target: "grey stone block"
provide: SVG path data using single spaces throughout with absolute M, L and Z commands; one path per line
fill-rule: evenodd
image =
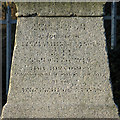
M 68 3 L 70 2 L 63 3 L 65 2 L 58 3 L 60 2 L 35 2 L 37 3 L 32 2 L 28 3 L 23 2 L 19 2 L 17 3 L 16 1 L 17 8 L 17 12 L 16 16 L 28 16 L 33 14 L 37 14 L 39 16 L 69 16 L 73 15 L 78 16 L 102 16 L 103 14 L 103 4 L 105 3 L 101 2 L 74 2 Z
M 111 89 L 108 62 L 107 54 L 106 49 L 105 39 L 102 17 L 53 17 L 49 18 L 45 17 L 32 17 L 26 18 L 18 18 L 17 26 L 16 41 L 13 59 L 12 66 L 10 85 L 7 104 L 3 108 L 2 118 L 118 118 L 118 112 L 116 107 L 113 101 L 113 97 Z

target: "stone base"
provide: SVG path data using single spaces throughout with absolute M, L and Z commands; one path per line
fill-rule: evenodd
M 53 18 L 45 17 L 30 17 L 28 18 L 19 18 L 17 25 L 17 32 L 15 49 L 13 59 L 10 86 L 7 104 L 4 107 L 2 117 L 5 118 L 118 118 L 117 109 L 113 101 L 112 96 L 111 86 L 109 80 L 109 71 L 107 55 L 105 47 L 105 38 L 104 33 L 103 22 L 102 17 L 57 17 Z
M 43 108 L 43 105 L 35 103 L 27 103 L 21 104 L 21 103 L 19 104 L 9 104 L 4 107 L 4 109 L 5 107 L 4 112 L 5 110 L 3 118 L 118 118 L 117 112 L 115 107 L 111 106 L 106 106 L 108 107 L 102 106 L 90 106 L 86 104 L 79 103 L 69 104 L 57 104 L 57 103 L 50 105 L 46 103 Z M 116 111 L 116 115 L 115 113 Z

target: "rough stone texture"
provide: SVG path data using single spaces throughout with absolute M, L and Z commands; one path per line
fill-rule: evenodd
M 34 3 L 30 2 L 32 3 L 26 3 L 18 2 L 17 4 L 16 2 L 17 8 L 17 14 L 15 15 L 19 16 L 23 15 L 24 16 L 34 14 L 36 13 L 38 16 L 68 16 L 72 15 L 81 16 L 99 16 L 103 15 L 103 2 L 86 2 L 88 3 L 84 2 L 75 2 L 69 3 L 65 2 L 67 3 L 61 2 L 62 3 L 57 2 L 41 3 L 38 2 Z
M 16 41 L 14 55 L 13 59 L 11 76 L 9 93 L 8 97 L 8 101 L 3 110 L 2 117 L 3 118 L 58 118 L 56 117 L 63 118 L 118 118 L 118 112 L 114 103 L 109 80 L 109 72 L 107 54 L 105 48 L 105 38 L 104 33 L 103 22 L 102 17 L 52 17 L 48 18 L 44 17 L 30 17 L 28 18 L 18 18 L 17 29 Z

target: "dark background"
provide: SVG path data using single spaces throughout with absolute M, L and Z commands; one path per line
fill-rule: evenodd
M 111 80 L 110 80 L 112 84 L 112 89 L 113 93 L 114 101 L 118 107 L 119 109 L 119 114 L 120 112 L 120 20 L 117 20 L 117 45 L 115 49 L 113 50 L 110 49 L 111 39 L 111 21 L 109 20 L 104 20 L 105 33 L 106 37 L 106 43 L 108 50 L 109 65 L 110 69 L 110 74 Z M 111 3 L 106 3 L 104 9 L 105 16 L 106 15 L 111 15 Z M 117 15 L 119 15 L 120 17 L 120 2 L 118 2 L 117 5 Z
M 6 92 L 6 25 L 4 24 L 2 24 L 2 105 L 4 105 L 5 104 L 7 99 Z M 11 33 L 12 35 L 11 36 L 12 44 L 11 45 L 12 49 L 12 53 L 11 54 L 13 53 L 14 44 L 15 36 L 16 24 L 12 24 L 11 29 L 12 29 Z M 16 20 L 14 19 L 18 19 L 15 17 L 16 10 L 16 7 L 14 3 L 10 2 L 9 5 L 11 9 L 11 19 Z M 7 4 L 8 3 L 2 2 L 2 18 L 0 18 L 0 20 L 5 20 L 6 18 Z

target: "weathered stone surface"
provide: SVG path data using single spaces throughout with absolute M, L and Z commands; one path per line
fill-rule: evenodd
M 33 3 L 32 2 L 30 3 L 18 2 L 20 3 L 16 3 L 17 7 L 17 11 L 18 11 L 16 15 L 19 16 L 23 16 L 21 15 L 25 16 L 28 15 L 37 14 L 39 16 L 69 16 L 73 15 L 80 16 L 99 16 L 103 15 L 103 2 L 96 2 L 98 3 L 94 2 L 70 2 L 72 3 L 66 2 L 67 3 L 61 2 L 62 3 L 56 2 L 40 3 L 39 2 Z
M 109 78 L 110 77 L 109 72 L 107 54 L 105 48 L 105 38 L 104 33 L 103 22 L 102 17 L 58 17 L 54 18 L 38 17 L 31 17 L 27 18 L 18 18 L 17 29 L 16 41 L 14 54 L 13 59 L 10 86 L 7 104 L 4 107 L 2 117 L 5 118 L 55 118 L 96 118 L 118 118 L 117 110 L 113 100 Z

